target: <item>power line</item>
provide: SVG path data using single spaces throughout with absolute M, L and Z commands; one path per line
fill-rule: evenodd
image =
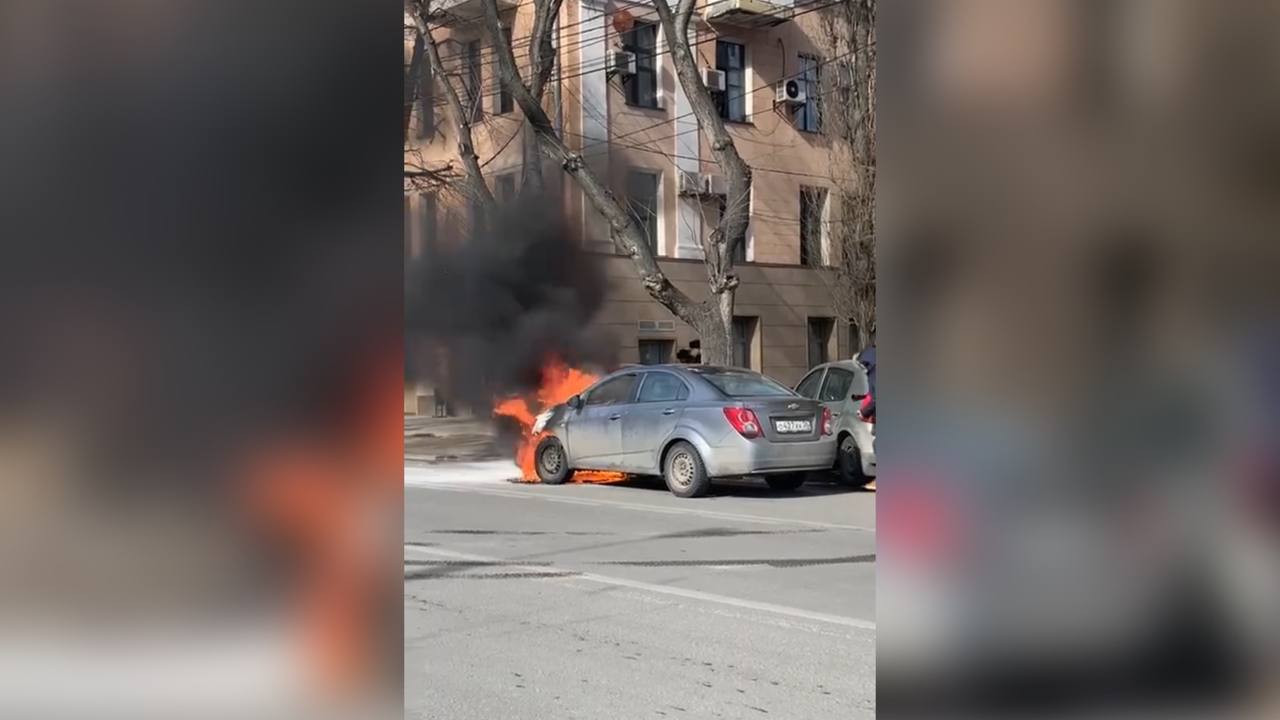
M 571 80 L 593 72 L 608 69 L 609 59 L 607 54 L 602 62 L 583 61 L 577 64 L 572 71 L 558 68 L 557 81 Z M 578 42 L 557 47 L 557 52 L 575 47 L 580 50 L 591 44 L 604 41 L 608 34 L 607 25 L 597 37 L 593 36 L 583 39 L 580 32 Z M 500 81 L 496 80 L 488 84 L 488 88 L 483 88 L 472 98 L 467 98 L 472 102 L 499 96 L 505 91 L 501 86 Z M 847 0 L 829 0 L 822 4 L 816 4 L 799 11 L 792 12 L 786 18 L 791 19 L 845 2 Z M 705 37 L 690 43 L 690 48 L 719 40 L 719 34 L 708 33 Z M 482 69 L 487 65 L 493 65 L 498 61 L 494 59 L 466 66 L 462 72 L 470 72 L 472 68 Z M 664 50 L 652 52 L 649 57 L 656 58 L 672 53 L 672 48 L 668 44 Z M 435 99 L 432 103 L 433 107 L 442 107 L 448 103 L 443 99 Z M 462 52 L 450 57 L 466 57 L 466 53 Z M 648 7 L 647 3 L 630 3 L 633 5 L 642 4 Z M 789 79 L 797 75 L 792 75 L 784 79 Z M 782 17 L 779 13 L 773 17 Z
M 664 156 L 675 166 L 677 158 L 701 162 L 707 160 L 700 157 L 669 153 L 657 147 L 651 147 L 619 142 L 636 134 L 694 116 L 694 112 L 690 111 L 685 114 L 650 125 L 612 138 L 600 139 L 567 130 L 560 130 L 561 134 L 574 136 L 584 140 L 592 140 L 603 144 L 600 150 L 584 154 L 584 158 L 600 156 L 607 153 L 611 147 L 619 147 Z M 752 167 L 753 172 L 762 172 L 801 177 L 838 180 L 846 178 L 763 167 Z M 647 143 L 654 144 L 688 133 L 701 131 L 698 126 L 666 136 L 646 140 Z M 565 88 L 577 99 L 584 110 L 596 113 L 597 119 L 606 119 L 597 108 L 589 108 L 568 84 Z M 854 48 L 841 54 L 817 63 L 816 67 L 837 61 L 862 49 Z M 510 143 L 519 132 L 518 130 L 507 141 L 484 165 L 491 163 Z M 742 92 L 742 97 L 773 88 L 768 85 Z M 826 94 L 841 89 L 834 87 L 813 95 L 820 98 Z M 784 79 L 790 79 L 806 72 L 802 71 Z M 498 117 L 507 118 L 506 114 L 486 117 Z
M 610 138 L 608 142 L 613 142 L 675 122 L 695 116 L 694 110 L 673 118 L 665 119 L 639 129 Z M 828 59 L 815 63 L 814 67 L 820 67 L 840 60 L 860 50 L 862 48 L 852 48 L 850 50 Z M 740 97 L 745 97 L 752 94 L 774 89 L 770 84 L 749 90 L 744 90 Z M 649 140 L 647 142 L 659 142 L 663 140 L 670 139 L 690 131 L 686 130 L 677 132 L 671 135 Z M 808 70 L 803 70 L 789 76 L 785 76 L 778 81 L 782 82 L 799 77 Z M 735 96 L 731 99 L 737 99 L 739 96 Z

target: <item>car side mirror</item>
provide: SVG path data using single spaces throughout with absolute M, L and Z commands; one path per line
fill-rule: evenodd
M 565 402 L 569 407 L 575 410 L 580 410 L 584 404 L 580 395 L 573 395 Z

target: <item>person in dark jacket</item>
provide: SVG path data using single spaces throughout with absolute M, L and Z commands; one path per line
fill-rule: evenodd
M 867 371 L 870 394 L 874 396 L 876 384 L 875 376 L 876 358 L 876 345 L 873 343 L 858 354 L 856 359 L 865 367 Z

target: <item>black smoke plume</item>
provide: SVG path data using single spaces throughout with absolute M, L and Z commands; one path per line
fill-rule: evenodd
M 427 381 L 453 402 L 484 413 L 495 398 L 537 387 L 540 369 L 552 355 L 576 366 L 610 366 L 615 360 L 615 342 L 603 332 L 590 330 L 587 325 L 602 304 L 606 282 L 599 259 L 584 251 L 580 232 L 573 231 L 558 210 L 564 206 L 558 197 L 541 196 L 504 206 L 482 228 L 463 237 L 445 235 L 427 243 L 430 247 L 406 266 L 405 311 L 406 341 L 406 372 L 410 381 Z

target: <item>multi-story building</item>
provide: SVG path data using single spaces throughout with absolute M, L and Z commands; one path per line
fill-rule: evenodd
M 826 64 L 818 15 L 832 0 L 791 4 L 791 0 L 715 0 L 696 11 L 694 52 L 724 120 L 753 176 L 749 227 L 738 257 L 734 361 L 792 384 L 813 364 L 856 353 L 857 332 L 836 319 L 829 287 L 814 267 L 833 261 L 828 232 L 833 203 L 832 174 L 851 171 L 832 167 L 829 140 L 822 132 L 820 78 Z M 715 226 L 725 198 L 716 192 L 723 181 L 672 65 L 655 12 L 649 2 L 565 0 L 557 28 L 558 73 L 548 88 L 548 106 L 568 145 L 579 151 L 638 215 L 667 277 L 695 298 L 707 295 L 699 238 Z M 439 0 L 435 7 L 444 13 L 436 31 L 440 52 L 473 121 L 474 140 L 491 188 L 499 199 L 513 195 L 520 180 L 522 114 L 498 82 L 496 59 L 484 33 L 481 0 Z M 593 322 L 611 332 L 623 362 L 665 362 L 697 336 L 645 293 L 628 258 L 615 255 L 604 224 L 558 168 L 550 165 L 547 183 L 562 183 L 568 220 L 581 226 L 589 250 L 604 254 L 610 283 L 606 301 Z M 465 224 L 471 211 L 466 201 L 427 193 L 406 197 L 406 223 L 411 253 L 425 250 L 441 228 Z M 425 82 L 410 134 L 425 161 L 445 163 L 457 152 L 439 86 Z M 525 63 L 534 8 L 529 0 L 498 0 L 518 62 Z M 415 412 L 427 391 L 419 387 L 406 392 L 406 411 Z

